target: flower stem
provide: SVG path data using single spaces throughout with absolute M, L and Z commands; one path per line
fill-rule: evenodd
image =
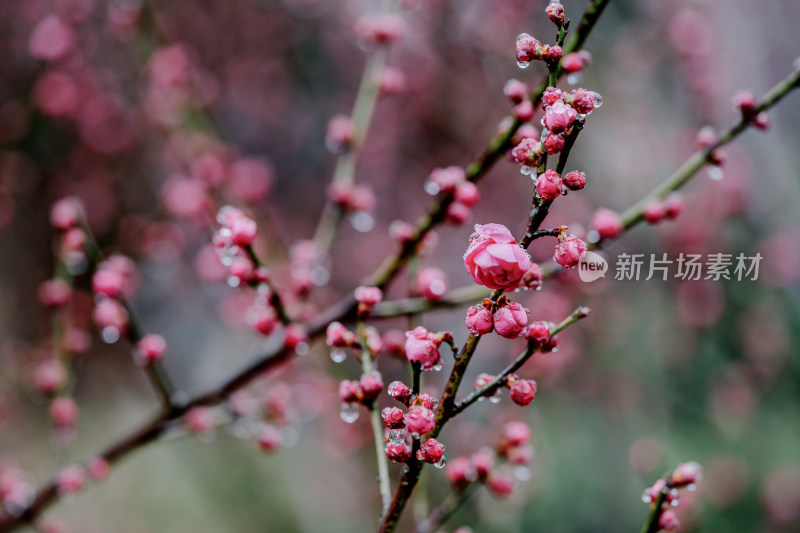
M 638 202 L 625 211 L 621 216 L 625 229 L 629 229 L 643 220 L 643 214 L 650 202 L 663 198 L 670 193 L 676 191 L 688 182 L 703 166 L 711 161 L 714 150 L 726 145 L 753 124 L 749 119 L 742 118 L 732 127 L 720 134 L 716 142 L 709 146 L 694 153 L 674 172 L 652 191 Z M 763 98 L 761 103 L 756 109 L 753 116 L 770 109 L 800 84 L 800 71 L 794 71 L 786 78 L 774 86 Z
M 671 487 L 667 482 L 659 493 L 656 501 L 651 504 L 652 508 L 648 518 L 642 528 L 641 533 L 657 533 L 659 530 L 659 524 L 661 516 L 664 511 L 663 507 L 668 493 L 671 489 Z
M 331 184 L 345 185 L 354 183 L 357 160 L 366 138 L 379 94 L 379 87 L 378 80 L 388 58 L 389 50 L 386 46 L 378 46 L 368 56 L 356 96 L 351 116 L 353 127 L 353 139 L 349 147 L 337 159 Z M 344 216 L 343 209 L 329 200 L 326 204 L 314 235 L 313 241 L 320 256 L 325 257 L 330 250 L 338 228 Z
M 453 491 L 440 505 L 435 508 L 426 519 L 418 523 L 416 529 L 416 533 L 429 533 L 435 531 L 443 525 L 457 510 L 462 505 L 474 494 L 481 485 L 476 482 L 472 482 L 466 487 L 460 490 Z
M 499 388 L 502 386 L 508 376 L 520 369 L 536 351 L 534 344 L 530 341 L 524 351 L 509 365 L 491 381 L 479 390 L 473 392 L 460 402 L 455 405 L 452 411 L 451 418 L 458 414 L 477 401 L 481 398 L 490 396 Z M 589 315 L 589 309 L 585 307 L 577 307 L 572 313 L 553 328 L 550 334 L 551 339 L 559 332 Z
M 277 315 L 282 324 L 287 325 L 293 322 L 288 315 L 282 298 L 280 294 L 272 281 L 268 279 L 267 281 L 263 282 L 269 289 L 269 303 L 274 308 Z M 262 262 L 256 253 L 252 245 L 249 245 L 244 248 L 248 256 L 256 268 L 263 267 L 263 263 Z M 254 282 L 255 288 L 262 282 Z
M 153 387 L 161 398 L 165 411 L 174 411 L 175 407 L 174 401 L 176 390 L 166 369 L 161 361 L 155 361 L 146 365 L 144 369 Z M 134 349 L 146 334 L 146 330 L 127 299 L 119 297 L 119 301 L 124 308 L 128 315 L 127 338 Z M 91 265 L 96 266 L 103 261 L 104 257 L 95 237 L 88 224 L 85 220 L 80 220 L 80 226 L 86 236 L 85 249 Z
M 385 450 L 384 427 L 380 416 L 378 402 L 374 401 L 367 407 L 370 412 L 370 421 L 372 429 L 377 463 L 379 491 L 381 503 L 382 513 L 386 511 L 391 500 L 391 489 L 389 475 L 388 459 Z M 359 340 L 362 347 L 361 352 L 362 371 L 365 375 L 370 373 L 374 370 L 371 351 L 368 346 L 366 330 L 366 326 L 363 320 L 358 320 L 357 327 L 359 336 Z

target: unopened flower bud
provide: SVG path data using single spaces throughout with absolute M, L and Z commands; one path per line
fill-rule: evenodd
M 438 463 L 443 458 L 444 452 L 444 445 L 437 441 L 436 439 L 430 438 L 421 444 L 417 454 L 417 458 L 422 461 L 432 464 Z
M 549 155 L 553 155 L 561 152 L 565 145 L 565 139 L 563 135 L 554 133 L 549 133 L 545 138 L 543 145 L 545 149 Z
M 553 23 L 560 27 L 563 23 L 565 19 L 564 6 L 560 1 L 551 1 L 546 8 L 545 12 Z
M 520 380 L 511 388 L 510 396 L 513 402 L 522 406 L 526 406 L 530 404 L 535 397 L 537 386 L 535 381 L 531 380 Z
M 566 174 L 563 178 L 563 182 L 566 187 L 572 191 L 576 191 L 580 190 L 584 188 L 586 183 L 586 175 L 582 172 L 577 171 L 573 171 Z
M 506 306 L 499 308 L 495 313 L 493 317 L 494 326 L 495 330 L 500 336 L 511 339 L 519 337 L 527 323 L 528 317 L 526 311 L 519 303 L 511 302 Z
M 527 84 L 515 79 L 509 79 L 504 86 L 504 93 L 514 105 L 521 103 L 527 97 L 529 90 Z
M 69 397 L 58 397 L 51 403 L 49 411 L 51 419 L 56 426 L 60 427 L 69 428 L 74 427 L 79 415 L 79 409 L 75 401 Z
M 563 183 L 561 178 L 555 170 L 551 169 L 548 169 L 536 178 L 536 188 L 537 192 L 542 199 L 548 201 L 553 201 L 561 195 L 563 191 Z
M 411 406 L 405 416 L 406 429 L 410 432 L 420 435 L 427 433 L 433 429 L 435 421 L 435 415 L 433 411 L 423 406 Z
M 161 359 L 164 355 L 167 349 L 167 345 L 165 340 L 162 336 L 155 334 L 147 334 L 139 342 L 137 346 L 137 354 L 145 364 L 149 364 Z
M 554 259 L 562 266 L 566 268 L 571 268 L 577 265 L 586 251 L 587 247 L 585 242 L 570 234 L 562 238 L 559 237 L 560 242 L 555 247 Z
M 384 424 L 387 429 L 400 429 L 404 427 L 404 412 L 400 408 L 394 407 L 386 407 L 381 413 L 382 419 Z
M 361 403 L 368 405 L 372 404 L 379 396 L 383 389 L 383 382 L 379 375 L 367 374 L 361 377 L 359 384 L 362 393 L 361 398 Z
M 396 463 L 406 462 L 411 458 L 412 450 L 410 446 L 408 446 L 404 443 L 395 444 L 387 443 L 386 448 L 386 454 L 389 459 Z
M 613 239 L 620 235 L 624 228 L 621 218 L 618 214 L 608 209 L 600 208 L 594 214 L 592 223 L 599 236 L 604 239 Z
M 393 381 L 387 389 L 388 394 L 392 397 L 399 402 L 407 405 L 411 397 L 412 393 L 411 389 L 401 381 Z
M 571 107 L 566 105 L 562 100 L 557 100 L 554 104 L 547 108 L 543 122 L 545 127 L 554 133 L 559 133 L 567 131 L 574 123 L 577 116 L 577 111 Z
M 490 333 L 493 329 L 493 316 L 491 311 L 482 306 L 472 306 L 467 309 L 466 320 L 466 324 L 469 331 L 474 335 L 484 335 Z
M 525 274 L 522 281 L 522 286 L 534 290 L 538 290 L 541 288 L 543 280 L 543 269 L 537 264 L 533 262 L 531 266 Z
M 662 221 L 665 216 L 665 210 L 664 206 L 662 202 L 658 200 L 652 200 L 646 207 L 642 214 L 644 220 L 651 224 L 656 224 Z
M 702 468 L 697 462 L 689 462 L 687 463 L 683 463 L 676 467 L 672 474 L 672 483 L 674 487 L 679 488 L 696 484 L 702 477 Z

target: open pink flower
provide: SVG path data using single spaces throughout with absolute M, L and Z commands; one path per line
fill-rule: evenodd
M 475 225 L 477 235 L 472 238 L 464 258 L 466 269 L 475 282 L 491 289 L 507 289 L 516 287 L 532 264 L 529 255 L 516 242 L 510 232 L 505 226 L 498 224 Z

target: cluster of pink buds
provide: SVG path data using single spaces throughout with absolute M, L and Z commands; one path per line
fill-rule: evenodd
M 362 213 L 369 214 L 375 211 L 376 199 L 373 189 L 367 185 L 335 183 L 328 188 L 328 193 L 330 200 L 344 211 L 354 213 Z
M 463 168 L 456 166 L 433 169 L 424 187 L 427 193 L 433 195 L 442 193 L 453 196 L 453 201 L 449 204 L 446 216 L 446 221 L 455 225 L 465 222 L 471 214 L 471 209 L 480 201 L 480 194 L 476 185 L 468 180 Z
M 370 408 L 383 390 L 384 384 L 379 373 L 375 372 L 362 375 L 359 381 L 348 380 L 344 380 L 340 382 L 338 394 L 342 403 L 341 418 L 346 422 L 351 423 L 358 419 L 358 405 L 362 405 Z
M 548 87 L 543 95 L 542 106 L 545 114 L 541 122 L 545 129 L 543 133 L 543 145 L 548 154 L 553 155 L 562 151 L 566 143 L 566 137 L 577 120 L 582 120 L 596 108 L 602 106 L 602 99 L 598 93 L 584 89 L 577 89 L 567 93 L 552 87 Z
M 99 265 L 92 279 L 92 287 L 97 300 L 93 313 L 93 319 L 98 328 L 100 328 L 102 337 L 106 342 L 113 343 L 127 332 L 129 324 L 129 315 L 122 302 L 123 298 L 131 296 L 135 289 L 137 274 L 134 263 L 129 258 L 119 255 L 114 255 Z
M 257 224 L 241 210 L 229 205 L 221 208 L 217 215 L 217 221 L 220 225 L 219 230 L 214 234 L 213 241 L 221 261 L 229 270 L 228 284 L 234 287 L 250 284 L 257 285 L 268 280 L 268 275 L 265 269 L 254 264 L 250 255 L 247 251 L 254 244 L 257 234 Z
M 544 156 L 544 151 L 543 144 L 539 141 L 532 137 L 523 137 L 510 152 L 511 158 L 513 161 L 520 165 L 520 170 L 522 174 L 528 175 L 532 173 L 536 167 L 538 167 Z
M 248 286 L 256 288 L 257 294 L 252 306 L 246 311 L 246 321 L 255 332 L 265 336 L 272 334 L 280 323 L 278 312 L 271 306 L 269 298 L 271 289 L 269 285 L 270 278 L 267 269 L 258 263 L 252 248 L 257 236 L 257 224 L 241 210 L 228 205 L 221 208 L 217 215 L 217 221 L 221 226 L 214 235 L 213 242 L 221 261 L 229 270 L 228 284 L 232 287 Z M 305 333 L 301 329 L 293 328 L 291 334 L 286 336 L 287 343 L 298 346 L 304 341 Z
M 440 347 L 442 343 L 447 343 L 455 352 L 455 346 L 452 335 L 447 332 L 440 332 L 436 333 L 430 332 L 420 325 L 416 328 L 405 333 L 406 339 L 404 347 L 406 356 L 409 362 L 413 364 L 418 364 L 422 370 L 438 370 L 442 369 Z
M 469 331 L 474 335 L 484 335 L 489 333 L 493 330 L 503 337 L 511 339 L 519 337 L 527 324 L 528 316 L 527 311 L 518 303 L 509 301 L 505 296 L 501 296 L 496 303 L 487 298 L 480 305 L 472 306 L 467 309 L 466 324 Z
M 491 289 L 513 289 L 519 285 L 526 273 L 530 270 L 532 263 L 527 252 L 517 244 L 508 228 L 499 224 L 475 225 L 475 233 L 471 236 L 468 248 L 464 256 L 465 268 L 475 282 Z
M 539 41 L 527 33 L 522 33 L 517 37 L 516 44 L 516 53 L 517 63 L 520 68 L 527 68 L 532 60 L 540 60 L 550 64 L 558 62 L 562 58 L 563 52 L 561 46 L 544 44 Z
M 385 427 L 388 432 L 388 441 L 386 447 L 387 456 L 394 462 L 405 462 L 411 458 L 412 442 L 433 430 L 435 423 L 435 410 L 438 405 L 438 400 L 425 393 L 413 395 L 411 389 L 401 381 L 395 381 L 390 384 L 387 391 L 394 399 L 408 407 L 407 412 L 397 407 L 387 407 L 380 413 Z M 420 444 L 417 454 L 419 460 L 433 464 L 440 468 L 444 466 L 444 445 L 433 438 L 429 438 Z
M 554 256 L 554 260 L 564 268 L 572 268 L 578 265 L 581 259 L 587 251 L 587 246 L 585 242 L 574 235 L 565 233 L 567 231 L 560 231 L 558 238 L 558 243 L 555 248 Z
M 534 456 L 533 448 L 530 443 L 531 435 L 530 430 L 527 425 L 521 422 L 509 422 L 504 426 L 498 443 L 495 449 L 484 448 L 469 456 L 461 456 L 452 460 L 449 464 L 446 475 L 456 490 L 462 490 L 474 482 L 481 482 L 495 495 L 499 497 L 507 497 L 512 493 L 517 481 L 529 478 L 530 474 L 526 465 L 530 463 Z
M 767 130 L 770 125 L 769 117 L 766 112 L 757 113 L 758 104 L 755 96 L 750 91 L 741 91 L 734 96 L 733 101 L 734 106 L 741 114 L 744 121 L 751 122 L 757 128 L 763 130 Z
M 361 348 L 356 333 L 347 329 L 342 323 L 336 321 L 329 324 L 326 331 L 326 344 L 332 348 L 330 356 L 333 361 L 337 363 L 341 363 L 346 359 L 347 355 L 346 349 L 357 349 Z M 373 353 L 377 354 L 385 348 L 390 351 L 402 350 L 402 343 L 400 339 L 394 340 L 395 332 L 391 332 L 387 333 L 387 342 L 384 341 L 375 329 L 371 327 L 366 327 L 366 336 L 367 348 Z M 287 326 L 287 332 L 292 328 Z
M 411 224 L 402 220 L 394 220 L 389 227 L 389 236 L 402 245 L 413 238 L 416 231 L 415 227 Z M 432 230 L 425 233 L 419 246 L 419 255 L 424 256 L 430 254 L 435 248 L 438 243 L 438 234 Z
M 86 234 L 80 226 L 83 215 L 83 207 L 79 199 L 72 197 L 67 197 L 56 202 L 51 209 L 50 220 L 51 226 L 59 232 L 60 237 L 61 259 L 71 274 L 79 274 L 84 272 L 88 265 L 85 250 L 85 246 L 87 238 Z
M 535 110 L 532 103 L 527 97 L 529 93 L 529 88 L 525 83 L 515 79 L 511 79 L 504 85 L 504 93 L 514 105 L 513 116 L 526 123 L 532 118 Z
M 696 484 L 702 477 L 702 468 L 696 462 L 682 463 L 669 475 L 656 481 L 652 486 L 644 490 L 642 500 L 654 509 L 656 505 L 661 505 L 658 524 L 658 531 L 672 532 L 678 530 L 680 522 L 673 508 L 679 504 L 679 489 L 685 488 L 690 491 L 695 490 Z
M 239 390 L 229 397 L 227 409 L 235 417 L 227 428 L 231 435 L 243 439 L 252 439 L 259 451 L 266 453 L 272 453 L 278 450 L 285 441 L 286 433 L 283 428 L 296 420 L 297 409 L 304 410 L 298 405 L 293 387 L 284 382 L 274 382 L 265 380 L 256 382 L 249 390 Z M 201 431 L 200 436 L 205 435 Z
M 678 217 L 683 208 L 683 198 L 679 193 L 675 192 L 662 199 L 657 199 L 649 202 L 642 214 L 644 220 L 651 224 L 656 224 L 666 219 L 672 220 Z
M 307 296 L 313 285 L 324 285 L 328 282 L 330 275 L 328 271 L 321 263 L 321 257 L 316 245 L 312 240 L 301 240 L 294 242 L 290 249 L 290 268 L 291 276 L 290 281 L 293 294 L 300 298 Z
M 700 129 L 696 135 L 695 144 L 698 149 L 708 151 L 707 160 L 708 161 L 707 172 L 710 177 L 715 180 L 720 180 L 723 176 L 722 166 L 725 162 L 726 158 L 726 154 L 724 149 L 719 147 L 714 148 L 719 139 L 716 133 L 712 127 L 707 126 Z

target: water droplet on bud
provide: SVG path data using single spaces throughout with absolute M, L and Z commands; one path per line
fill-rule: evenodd
M 439 469 L 441 469 L 445 467 L 446 465 L 446 459 L 443 455 L 442 457 L 438 462 L 434 463 L 434 466 Z
M 333 348 L 330 353 L 331 360 L 336 363 L 342 363 L 347 358 L 347 354 L 344 350 L 337 348 Z
M 349 218 L 349 220 L 353 228 L 360 232 L 364 233 L 370 231 L 374 226 L 374 219 L 372 215 L 366 212 L 361 211 L 352 214 Z
M 520 481 L 528 481 L 531 477 L 531 472 L 529 468 L 523 465 L 519 465 L 514 468 L 514 476 Z
M 316 286 L 323 286 L 327 285 L 330 280 L 330 272 L 323 266 L 319 265 L 312 268 L 312 283 Z
M 347 423 L 354 423 L 359 417 L 358 404 L 354 403 L 343 403 L 341 407 L 340 416 L 343 421 Z
M 112 344 L 116 342 L 120 339 L 120 333 L 118 329 L 114 327 L 109 327 L 104 328 L 101 332 L 101 336 L 104 342 L 108 344 Z
M 719 166 L 710 164 L 706 166 L 706 172 L 712 180 L 718 181 L 722 179 L 724 175 L 722 168 Z
M 304 356 L 308 354 L 310 349 L 309 344 L 305 342 L 299 342 L 295 348 L 295 353 L 299 356 Z
M 583 79 L 583 74 L 580 72 L 573 72 L 568 75 L 566 79 L 567 79 L 567 83 L 571 85 L 577 85 L 581 83 Z
M 405 433 L 403 429 L 392 429 L 389 433 L 389 440 L 392 445 L 399 445 L 403 443 L 405 439 Z

